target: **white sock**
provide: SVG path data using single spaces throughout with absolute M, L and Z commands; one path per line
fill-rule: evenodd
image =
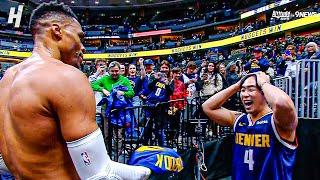
M 134 166 L 111 161 L 110 166 L 111 164 L 111 170 L 114 174 L 119 176 L 124 180 L 143 180 L 147 179 L 150 175 L 151 174 L 151 170 L 148 168 L 141 166 Z

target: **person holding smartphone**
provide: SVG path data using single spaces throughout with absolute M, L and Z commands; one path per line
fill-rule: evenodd
M 95 63 L 96 72 L 93 74 L 89 76 L 89 82 L 92 82 L 97 80 L 103 77 L 104 76 L 108 75 L 107 67 L 107 63 L 106 60 L 101 59 L 97 59 Z
M 292 45 L 288 45 L 283 56 L 283 60 L 285 61 L 286 70 L 284 75 L 286 76 L 295 77 L 296 75 L 297 61 L 296 63 L 297 58 L 295 52 L 295 47 Z
M 96 72 L 89 76 L 89 82 L 91 83 L 100 79 L 105 76 L 109 75 L 109 74 L 107 70 L 107 61 L 103 59 L 97 59 L 95 62 L 95 64 Z M 96 121 L 100 128 L 101 127 L 102 127 L 103 120 L 102 113 L 102 106 L 97 104 L 101 101 L 103 97 L 103 93 L 98 91 L 94 91 L 96 106 Z
M 245 64 L 244 69 L 246 71 L 249 73 L 252 73 L 260 71 L 265 72 L 268 70 L 269 66 L 269 61 L 263 57 L 263 49 L 259 47 L 255 47 L 253 51 L 253 55 L 252 59 L 251 59 Z

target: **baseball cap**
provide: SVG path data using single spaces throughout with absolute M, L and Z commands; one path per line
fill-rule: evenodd
M 213 63 L 216 64 L 220 62 L 218 56 L 210 56 L 209 63 Z
M 144 61 L 144 65 L 154 65 L 153 60 L 151 59 L 147 59 Z
M 259 47 L 257 47 L 252 50 L 255 51 L 263 52 L 263 49 Z

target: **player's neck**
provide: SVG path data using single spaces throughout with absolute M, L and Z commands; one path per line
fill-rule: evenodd
M 256 121 L 260 119 L 260 118 L 271 112 L 272 112 L 271 108 L 270 108 L 267 106 L 260 111 L 256 113 L 250 113 L 251 120 L 252 120 L 254 124 L 255 122 Z
M 61 60 L 61 56 L 60 52 L 54 42 L 51 42 L 51 40 L 47 38 L 40 37 L 36 37 L 34 42 L 35 42 L 33 53 L 37 53 L 41 55 L 49 57 L 54 59 Z

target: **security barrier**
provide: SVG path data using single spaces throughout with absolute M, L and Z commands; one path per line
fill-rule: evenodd
M 320 83 L 319 85 L 320 75 L 320 60 L 300 60 L 296 68 L 296 76 L 294 81 L 294 91 L 293 89 L 295 106 L 298 113 L 298 118 L 315 119 L 320 119 L 320 111 L 319 106 L 320 102 L 319 93 Z
M 197 97 L 188 102 L 186 99 L 172 100 L 168 102 L 159 103 L 155 104 L 143 105 L 135 107 L 129 107 L 122 109 L 113 109 L 104 123 L 104 131 L 108 152 L 111 158 L 116 161 L 126 163 L 132 152 L 142 145 L 156 145 L 163 146 L 175 149 L 178 151 L 189 149 L 200 142 L 206 142 L 223 137 L 231 133 L 231 128 L 219 126 L 208 119 L 202 110 L 201 105 L 207 98 L 203 98 Z M 119 118 L 121 113 L 126 114 L 127 122 L 115 122 L 112 118 Z M 178 104 L 186 106 L 182 109 L 178 109 Z
M 292 97 L 292 78 L 289 76 L 285 76 L 287 77 L 280 77 L 273 79 L 273 82 L 275 86 L 279 88 L 285 92 L 291 97 Z
M 320 78 L 320 74 L 318 73 L 320 70 L 320 60 L 314 60 L 304 59 L 297 62 L 295 74 L 290 77 L 288 76 L 275 78 L 273 81 L 274 85 L 281 89 L 289 95 L 292 99 L 295 105 L 296 111 L 299 118 L 314 119 L 320 119 L 320 109 L 318 105 L 320 104 L 319 91 L 320 86 L 319 82 Z

